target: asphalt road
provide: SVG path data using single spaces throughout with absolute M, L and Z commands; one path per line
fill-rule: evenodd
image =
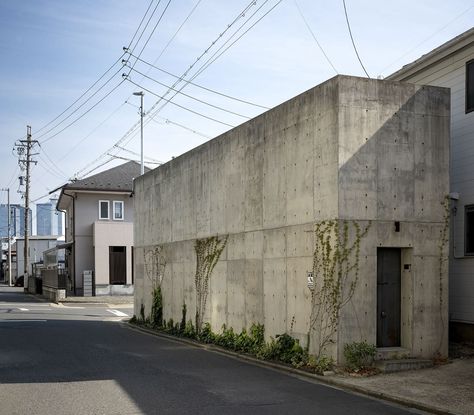
M 19 293 L 11 294 L 0 291 L 0 415 L 29 414 L 54 415 L 131 414 L 346 414 L 409 414 L 420 413 L 330 387 L 273 370 L 264 368 L 213 352 L 150 335 L 131 329 L 120 320 L 127 317 L 115 315 L 107 305 L 56 306 Z M 131 315 L 131 309 L 126 306 L 115 310 Z

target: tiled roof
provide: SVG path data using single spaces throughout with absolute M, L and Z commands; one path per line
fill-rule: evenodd
M 140 164 L 132 161 L 126 163 L 102 172 L 86 178 L 66 184 L 62 189 L 77 190 L 93 190 L 116 191 L 133 191 L 133 179 L 140 176 Z M 151 169 L 145 168 L 145 173 Z

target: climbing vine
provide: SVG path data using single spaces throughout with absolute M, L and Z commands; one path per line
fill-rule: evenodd
M 206 238 L 196 240 L 195 244 L 196 260 L 197 258 L 195 280 L 196 296 L 196 313 L 195 322 L 197 333 L 199 334 L 202 327 L 204 314 L 209 290 L 209 281 L 211 274 L 219 259 L 221 254 L 225 247 L 227 242 L 228 236 L 223 239 L 219 239 L 218 236 L 213 236 Z
M 443 227 L 440 231 L 439 254 L 439 308 L 441 327 L 442 333 L 441 331 L 439 350 L 440 350 L 443 341 L 445 326 L 443 311 L 443 307 L 444 303 L 443 298 L 444 293 L 443 280 L 445 265 L 447 263 L 449 255 L 445 255 L 445 249 L 449 242 L 449 233 L 450 211 L 450 200 L 449 195 L 446 195 L 443 200 L 442 204 L 444 209 L 443 216 Z
M 361 240 L 366 236 L 371 226 L 371 221 L 363 228 L 357 221 L 339 220 L 326 220 L 316 223 L 314 227 L 315 245 L 313 256 L 313 272 L 314 284 L 311 295 L 310 333 L 316 333 L 316 357 L 320 358 L 325 352 L 328 345 L 334 342 L 334 336 L 338 328 L 341 309 L 350 301 L 354 294 L 357 284 L 359 275 L 360 247 Z
M 144 252 L 144 265 L 146 277 L 151 281 L 152 291 L 152 305 L 150 317 L 151 324 L 158 327 L 161 327 L 163 322 L 163 307 L 162 290 L 161 288 L 166 266 L 166 259 L 164 255 L 164 248 L 160 245 L 158 245 Z

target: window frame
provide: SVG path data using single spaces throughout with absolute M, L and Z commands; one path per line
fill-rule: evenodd
M 467 61 L 465 67 L 465 112 L 466 114 L 472 112 L 474 112 L 474 75 L 470 78 L 469 75 L 469 69 L 471 66 L 474 68 L 474 59 L 470 59 L 472 60 Z M 473 91 L 473 93 L 469 100 L 469 88 L 470 86 Z M 473 73 L 474 73 L 474 69 L 473 69 Z
M 99 220 L 110 220 L 110 201 L 108 200 L 99 200 Z M 107 217 L 102 217 L 102 208 L 101 210 L 102 203 L 107 203 Z
M 115 221 L 123 221 L 124 219 L 124 202 L 119 200 L 115 200 L 112 202 L 113 210 L 112 215 L 112 219 Z M 116 203 L 120 203 L 121 205 L 121 214 L 122 212 L 121 218 L 117 218 L 115 217 L 116 209 Z
M 468 214 L 469 214 L 473 215 L 472 219 L 471 219 L 474 223 L 474 204 L 469 204 L 471 205 L 465 205 L 464 208 L 464 252 L 465 256 L 474 256 L 474 231 L 471 236 L 472 242 L 470 243 L 471 247 L 470 251 L 467 250 L 468 242 L 467 244 L 468 238 Z

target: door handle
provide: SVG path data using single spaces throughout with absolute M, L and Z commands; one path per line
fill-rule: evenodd
M 383 310 L 381 313 L 381 318 L 386 318 L 387 315 L 386 314 Z

